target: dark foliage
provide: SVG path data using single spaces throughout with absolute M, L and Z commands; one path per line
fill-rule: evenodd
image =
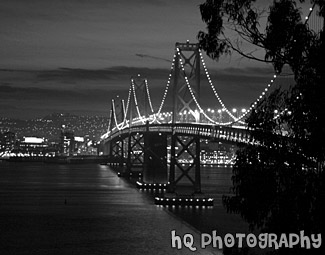
M 234 51 L 248 58 L 272 63 L 276 72 L 280 73 L 284 65 L 289 65 L 294 74 L 295 84 L 288 90 L 277 89 L 261 101 L 246 120 L 248 127 L 252 129 L 252 136 L 258 143 L 240 148 L 237 153 L 237 158 L 233 170 L 233 196 L 227 196 L 223 198 L 224 204 L 229 212 L 238 213 L 248 222 L 251 229 L 271 233 L 297 233 L 303 229 L 307 235 L 321 233 L 324 237 L 325 193 L 325 75 L 324 60 L 325 52 L 324 31 L 317 33 L 311 30 L 307 24 L 301 18 L 296 1 L 290 0 L 274 1 L 268 12 L 268 22 L 263 32 L 259 26 L 259 18 L 263 12 L 254 7 L 254 1 L 242 0 L 231 0 L 216 1 L 208 0 L 200 7 L 203 21 L 207 23 L 207 33 L 200 31 L 198 37 L 202 47 L 212 59 L 217 59 L 223 54 L 229 54 Z M 265 50 L 265 59 L 260 59 L 252 54 L 243 52 L 239 43 L 233 43 L 225 33 L 225 21 L 237 34 L 239 39 L 250 43 Z M 281 249 L 270 252 L 273 254 L 324 254 L 324 245 L 319 249 Z M 319 15 L 324 16 L 324 1 L 311 1 L 320 7 Z M 237 252 L 225 251 L 225 254 L 242 254 Z

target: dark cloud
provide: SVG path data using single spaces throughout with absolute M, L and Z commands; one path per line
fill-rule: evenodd
M 30 70 L 25 71 L 19 70 L 0 70 L 0 75 L 3 81 L 0 87 L 0 100 L 7 105 L 7 109 L 11 105 L 23 110 L 28 106 L 36 112 L 46 112 L 46 109 L 53 109 L 60 110 L 69 109 L 74 112 L 90 111 L 101 113 L 108 111 L 111 99 L 118 95 L 126 100 L 130 83 L 131 76 L 135 76 L 140 72 L 143 77 L 147 77 L 153 102 L 155 108 L 159 107 L 167 81 L 168 75 L 170 70 L 161 68 L 149 68 L 135 67 L 118 66 L 109 68 L 95 70 L 91 69 L 67 68 L 62 68 L 51 70 L 36 71 Z M 231 68 L 215 69 L 210 72 L 213 83 L 220 96 L 228 107 L 242 106 L 247 107 L 257 98 L 267 85 L 273 76 L 272 69 L 267 67 L 263 68 Z M 220 107 L 202 71 L 201 76 L 201 98 L 202 106 L 207 107 Z M 172 92 L 172 84 L 169 89 L 168 96 L 166 100 L 166 104 L 171 104 Z
M 50 100 L 58 101 L 63 100 L 79 101 L 88 100 L 88 101 L 95 100 L 107 100 L 111 94 L 112 95 L 119 94 L 124 92 L 124 90 L 112 90 L 108 91 L 108 90 L 95 89 L 75 90 L 66 90 L 46 89 L 34 87 L 15 87 L 7 85 L 3 86 L 0 86 L 0 98 L 3 100 L 9 99 L 12 100 L 37 100 L 41 101 Z M 90 102 L 85 101 L 86 104 Z
M 41 80 L 67 80 L 71 81 L 90 80 L 106 80 L 108 81 L 113 80 L 117 80 L 122 78 L 125 79 L 125 78 L 129 79 L 133 76 L 140 74 L 144 77 L 150 76 L 150 78 L 157 79 L 165 78 L 164 77 L 168 71 L 164 69 L 160 68 L 153 69 L 149 68 L 137 67 L 133 67 L 118 66 L 110 68 L 93 70 L 94 69 L 87 69 L 65 68 L 60 68 L 56 70 L 50 70 L 46 71 L 38 72 L 37 78 Z
M 19 87 L 15 87 L 6 85 L 4 86 L 0 86 L 0 99 L 1 103 L 0 108 L 0 116 L 23 118 L 41 117 L 54 112 L 62 112 L 81 113 L 95 115 L 95 114 L 104 115 L 109 112 L 110 98 L 122 93 L 122 91 L 106 91 L 98 89 L 90 89 L 77 91 L 71 90 L 64 90 L 46 89 L 31 87 L 27 88 Z

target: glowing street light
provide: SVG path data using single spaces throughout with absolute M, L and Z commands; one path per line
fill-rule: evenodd
M 233 108 L 232 111 L 233 114 L 236 114 L 236 118 L 238 118 L 238 112 L 236 108 Z

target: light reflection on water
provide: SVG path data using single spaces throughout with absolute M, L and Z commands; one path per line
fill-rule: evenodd
M 3 245 L 0 249 L 0 254 L 113 254 L 171 254 L 169 236 L 170 228 L 179 222 L 186 221 L 204 233 L 216 228 L 221 232 L 228 232 L 244 226 L 238 218 L 226 214 L 225 210 L 220 203 L 222 194 L 229 191 L 231 169 L 224 169 L 202 168 L 202 190 L 216 199 L 214 208 L 188 207 L 176 207 L 164 208 L 153 204 L 153 192 L 139 191 L 131 184 L 118 177 L 108 166 L 98 165 L 66 165 L 46 164 L 0 163 L 0 222 L 1 230 L 0 239 Z M 148 237 L 152 236 L 154 240 L 150 240 L 150 247 L 146 244 Z M 174 217 L 166 214 L 166 210 L 173 213 Z

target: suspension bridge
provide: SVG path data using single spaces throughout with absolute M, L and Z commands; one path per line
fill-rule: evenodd
M 187 42 L 175 44 L 175 51 L 167 81 L 160 105 L 155 112 L 150 94 L 149 81 L 140 75 L 131 77 L 127 100 L 121 99 L 111 99 L 111 105 L 108 132 L 101 137 L 101 150 L 104 155 L 108 155 L 118 163 L 121 167 L 126 166 L 124 175 L 129 176 L 141 169 L 141 182 L 137 182 L 140 187 L 148 185 L 157 188 L 162 187 L 166 188 L 170 194 L 184 194 L 184 187 L 190 190 L 191 194 L 201 194 L 200 151 L 201 141 L 205 140 L 236 145 L 257 143 L 250 135 L 250 131 L 245 125 L 245 119 L 257 105 L 266 95 L 279 77 L 274 73 L 264 88 L 249 108 L 236 114 L 226 106 L 213 83 L 198 43 Z M 215 104 L 220 106 L 220 113 L 227 114 L 227 118 L 221 118 L 221 114 L 212 116 L 201 104 L 201 81 L 202 73 L 208 81 L 208 85 L 216 100 Z M 280 114 L 291 114 L 286 108 L 282 111 L 275 110 L 275 118 Z M 309 13 L 306 17 L 306 23 L 310 18 L 314 8 L 310 8 Z M 167 203 L 164 198 L 156 198 L 157 203 Z M 168 96 L 173 100 L 171 105 L 165 104 Z M 202 200 L 198 199 L 199 204 L 210 200 Z M 188 164 L 183 164 L 185 159 Z

